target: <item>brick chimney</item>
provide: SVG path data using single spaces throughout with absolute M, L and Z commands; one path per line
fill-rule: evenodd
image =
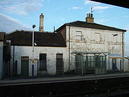
M 88 13 L 86 18 L 86 22 L 89 23 L 94 23 L 94 18 L 92 13 Z
M 39 23 L 39 30 L 40 32 L 44 32 L 44 17 L 43 13 L 41 13 Z

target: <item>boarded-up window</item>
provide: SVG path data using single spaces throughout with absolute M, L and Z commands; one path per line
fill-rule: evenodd
M 118 37 L 119 39 L 118 34 L 112 34 L 113 38 L 113 42 L 117 42 Z
M 77 40 L 81 41 L 82 39 L 82 31 L 76 31 L 76 40 Z

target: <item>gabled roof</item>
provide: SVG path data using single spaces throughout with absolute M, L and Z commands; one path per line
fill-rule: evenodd
M 82 27 L 87 28 L 100 29 L 105 30 L 118 31 L 126 32 L 126 30 L 113 27 L 103 25 L 95 23 L 88 23 L 84 21 L 73 21 L 75 22 L 66 23 L 58 29 L 57 30 L 57 31 L 61 28 L 65 26 L 69 26 Z
M 5 32 L 0 32 L 0 41 L 3 41 L 5 37 Z
M 66 47 L 66 45 L 65 41 L 62 36 L 58 33 L 46 32 L 37 32 L 36 30 L 35 35 L 35 40 L 36 46 L 41 46 L 56 47 Z M 7 40 L 11 40 L 11 44 L 13 45 L 22 46 L 32 46 L 32 31 L 15 31 L 15 32 L 8 34 L 6 37 Z

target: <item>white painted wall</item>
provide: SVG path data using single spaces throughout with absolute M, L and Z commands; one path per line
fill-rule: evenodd
M 0 80 L 2 78 L 3 72 L 3 42 L 0 41 Z
M 63 53 L 63 58 L 65 59 L 63 59 L 65 64 L 64 65 L 64 71 L 67 71 L 68 59 L 67 60 L 68 56 L 67 58 L 68 55 L 65 47 L 35 47 L 34 50 L 34 57 L 35 59 L 39 59 L 39 54 L 42 53 L 46 53 L 47 55 L 47 71 L 48 73 L 53 75 L 56 74 L 56 54 L 59 53 Z M 32 47 L 30 46 L 14 46 L 15 49 L 14 52 L 15 50 L 14 54 L 15 52 L 14 56 L 14 60 L 17 60 L 18 62 L 17 73 L 20 74 L 21 74 L 21 56 L 29 56 L 29 59 L 32 59 Z M 32 68 L 31 70 L 32 66 L 31 62 L 30 60 L 29 69 L 29 73 L 30 77 L 32 74 L 32 70 L 31 72 Z M 35 76 L 37 73 L 37 66 L 35 66 Z M 13 52 L 13 45 L 12 47 L 12 54 Z M 13 59 L 13 56 L 12 57 Z

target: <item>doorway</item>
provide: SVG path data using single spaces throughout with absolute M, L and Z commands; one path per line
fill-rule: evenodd
M 40 66 L 39 67 L 39 71 L 47 71 L 47 54 L 43 53 L 42 52 L 39 56 Z
M 28 77 L 29 75 L 29 56 L 21 56 L 21 73 L 22 77 Z
M 56 74 L 59 75 L 63 75 L 64 73 L 64 67 L 63 58 L 63 54 L 62 53 L 58 53 L 57 55 L 56 53 Z

